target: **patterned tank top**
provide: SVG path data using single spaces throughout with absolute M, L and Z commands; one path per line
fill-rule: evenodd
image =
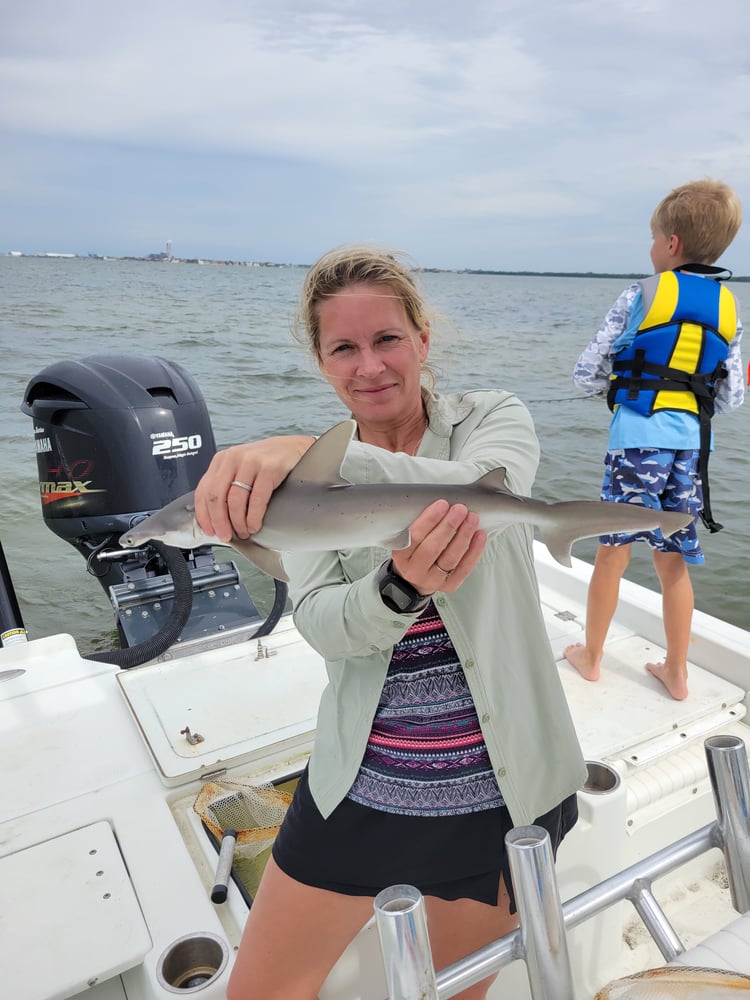
M 466 679 L 454 646 L 432 601 L 395 647 L 360 769 L 347 796 L 355 802 L 377 810 L 413 816 L 457 815 L 499 807 L 504 802 L 494 775 Z

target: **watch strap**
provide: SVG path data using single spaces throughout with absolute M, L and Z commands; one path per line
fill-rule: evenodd
M 410 614 L 421 613 L 428 606 L 433 594 L 423 595 L 396 571 L 391 560 L 386 560 L 378 571 L 377 584 L 381 599 L 385 605 L 390 610 L 400 614 Z

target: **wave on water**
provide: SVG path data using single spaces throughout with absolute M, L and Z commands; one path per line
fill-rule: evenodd
M 0 258 L 3 310 L 0 319 L 0 341 L 4 348 L 3 420 L 0 426 L 0 461 L 6 486 L 1 538 L 29 632 L 33 637 L 73 631 L 84 652 L 112 640 L 112 610 L 106 595 L 86 571 L 82 557 L 43 525 L 38 487 L 32 421 L 19 410 L 27 382 L 48 364 L 98 353 L 125 352 L 162 355 L 186 368 L 203 391 L 218 447 L 265 435 L 305 431 L 318 434 L 347 415 L 303 348 L 290 335 L 303 268 L 225 268 L 74 259 Z M 530 408 L 541 444 L 542 456 L 534 494 L 542 500 L 598 498 L 610 415 L 604 403 L 581 395 L 571 381 L 572 365 L 625 283 L 618 279 L 427 273 L 420 280 L 436 311 L 430 359 L 442 373 L 439 385 L 446 389 L 501 388 L 517 392 Z M 750 405 L 714 421 L 717 446 L 710 463 L 714 514 L 726 529 L 716 535 L 700 532 L 707 563 L 691 572 L 698 609 L 750 629 L 750 580 L 745 568 L 750 535 L 747 479 Z M 658 588 L 646 545 L 635 546 L 628 577 L 654 590 Z M 592 561 L 597 542 L 577 542 L 576 556 Z M 253 570 L 240 567 L 252 592 L 265 588 Z M 740 301 L 749 285 L 732 287 Z

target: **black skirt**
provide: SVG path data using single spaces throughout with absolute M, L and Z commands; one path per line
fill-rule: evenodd
M 496 906 L 501 874 L 511 899 L 511 914 L 516 910 L 504 837 L 514 827 L 506 806 L 457 816 L 433 817 L 407 816 L 374 810 L 345 798 L 325 820 L 311 797 L 306 770 L 301 777 L 273 848 L 273 859 L 288 876 L 304 884 L 348 895 L 375 897 L 385 887 L 398 884 L 414 885 L 423 894 L 449 900 L 468 898 Z M 579 815 L 575 793 L 534 822 L 548 831 L 554 855 L 567 832 L 574 826 Z

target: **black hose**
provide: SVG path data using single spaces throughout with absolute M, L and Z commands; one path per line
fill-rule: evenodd
M 154 547 L 164 561 L 171 575 L 174 585 L 174 598 L 172 608 L 164 626 L 158 634 L 134 646 L 87 655 L 83 658 L 98 662 L 110 663 L 125 668 L 130 668 L 139 666 L 161 655 L 175 643 L 180 636 L 191 614 L 193 599 L 193 588 L 192 579 L 188 565 L 180 549 L 152 539 L 149 544 Z
M 179 548 L 172 547 L 152 539 L 149 544 L 157 551 L 165 563 L 174 583 L 174 601 L 169 616 L 160 632 L 135 646 L 86 655 L 82 658 L 98 662 L 110 663 L 126 669 L 139 666 L 163 654 L 177 641 L 190 617 L 193 600 L 193 583 L 188 564 Z M 285 609 L 288 592 L 287 584 L 275 579 L 275 597 L 273 605 L 266 619 L 252 635 L 250 640 L 268 635 L 274 629 Z
M 288 591 L 288 587 L 284 582 L 274 579 L 275 589 L 275 600 L 267 618 L 250 638 L 251 640 L 269 635 L 278 622 L 284 610 L 286 603 Z

